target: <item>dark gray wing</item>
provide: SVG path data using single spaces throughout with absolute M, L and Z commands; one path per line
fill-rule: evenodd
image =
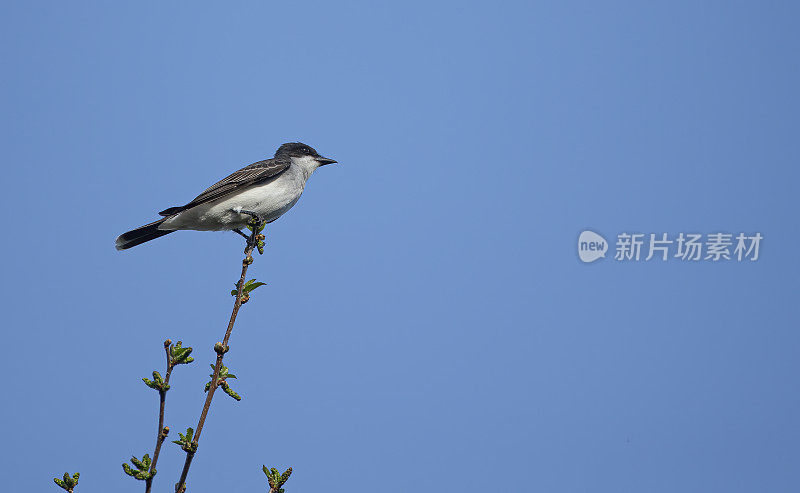
M 172 207 L 158 213 L 163 216 L 169 216 L 198 205 L 214 200 L 230 193 L 234 190 L 275 178 L 281 174 L 289 167 L 290 163 L 269 159 L 251 164 L 231 174 L 213 185 L 204 191 L 189 203 L 183 206 Z

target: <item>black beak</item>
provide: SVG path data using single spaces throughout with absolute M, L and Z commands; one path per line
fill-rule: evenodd
M 330 159 L 326 158 L 321 156 L 316 158 L 317 162 L 319 162 L 321 166 L 329 164 L 337 163 L 337 161 L 332 159 Z

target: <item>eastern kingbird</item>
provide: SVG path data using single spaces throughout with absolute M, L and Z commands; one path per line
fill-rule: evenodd
M 178 230 L 220 231 L 232 230 L 246 237 L 240 230 L 253 219 L 268 223 L 274 221 L 290 209 L 299 199 L 310 176 L 319 166 L 338 162 L 321 156 L 310 146 L 300 143 L 286 143 L 279 147 L 273 158 L 251 164 L 233 173 L 210 187 L 186 205 L 169 208 L 159 213 L 163 218 L 120 235 L 116 240 L 116 250 L 124 250 Z

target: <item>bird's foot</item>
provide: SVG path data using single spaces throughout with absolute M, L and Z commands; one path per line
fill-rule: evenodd
M 260 226 L 254 220 L 246 226 L 252 231 L 249 235 L 237 229 L 238 230 L 232 230 L 246 239 L 246 244 L 245 253 L 254 249 L 258 250 L 260 254 L 263 254 L 265 236 L 260 233 L 264 223 Z
M 261 233 L 267 223 L 255 213 L 251 211 L 243 210 L 234 210 L 234 212 L 250 216 L 251 219 L 248 223 L 247 227 L 252 233 L 248 235 L 236 228 L 234 231 L 245 238 L 247 241 L 245 252 L 248 250 L 257 249 L 259 254 L 263 254 L 265 243 L 265 236 Z
M 265 243 L 265 235 L 261 233 L 266 223 L 262 221 L 257 222 L 259 223 L 253 224 L 251 236 L 248 239 L 248 248 L 254 248 L 258 250 L 259 254 L 263 255 L 264 251 Z

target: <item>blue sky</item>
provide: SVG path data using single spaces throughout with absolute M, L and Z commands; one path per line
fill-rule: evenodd
M 143 486 L 122 474 L 121 462 L 152 450 L 158 397 L 139 380 L 163 366 L 161 342 L 168 337 L 194 347 L 197 364 L 176 369 L 166 415 L 173 434 L 197 422 L 214 342 L 221 339 L 233 300 L 228 293 L 238 274 L 243 241 L 231 233 L 181 232 L 122 253 L 112 247 L 117 234 L 156 218 L 156 211 L 188 201 L 208 185 L 243 165 L 271 156 L 282 142 L 302 140 L 341 163 L 317 171 L 297 207 L 267 229 L 267 248 L 250 272 L 265 283 L 242 310 L 226 358 L 244 400 L 215 399 L 189 479 L 189 491 L 264 491 L 262 464 L 295 468 L 286 491 L 790 492 L 800 480 L 800 416 L 796 199 L 800 71 L 796 5 L 791 2 L 671 2 L 659 6 L 632 2 L 406 2 L 172 3 L 168 5 L 28 2 L 0 6 L 2 134 L 7 192 L 0 198 L 8 220 L 0 250 L 6 262 L 2 280 L 6 377 L 0 416 L 5 428 L 0 462 L 7 491 L 55 491 L 50 478 L 67 470 L 83 473 L 78 491 L 140 491 Z M 764 238 L 757 262 L 617 262 L 610 256 L 589 265 L 579 262 L 575 241 L 583 229 L 594 229 L 612 242 L 619 233 L 761 233 Z M 167 443 L 161 457 L 155 490 L 168 492 L 178 476 L 183 452 Z

